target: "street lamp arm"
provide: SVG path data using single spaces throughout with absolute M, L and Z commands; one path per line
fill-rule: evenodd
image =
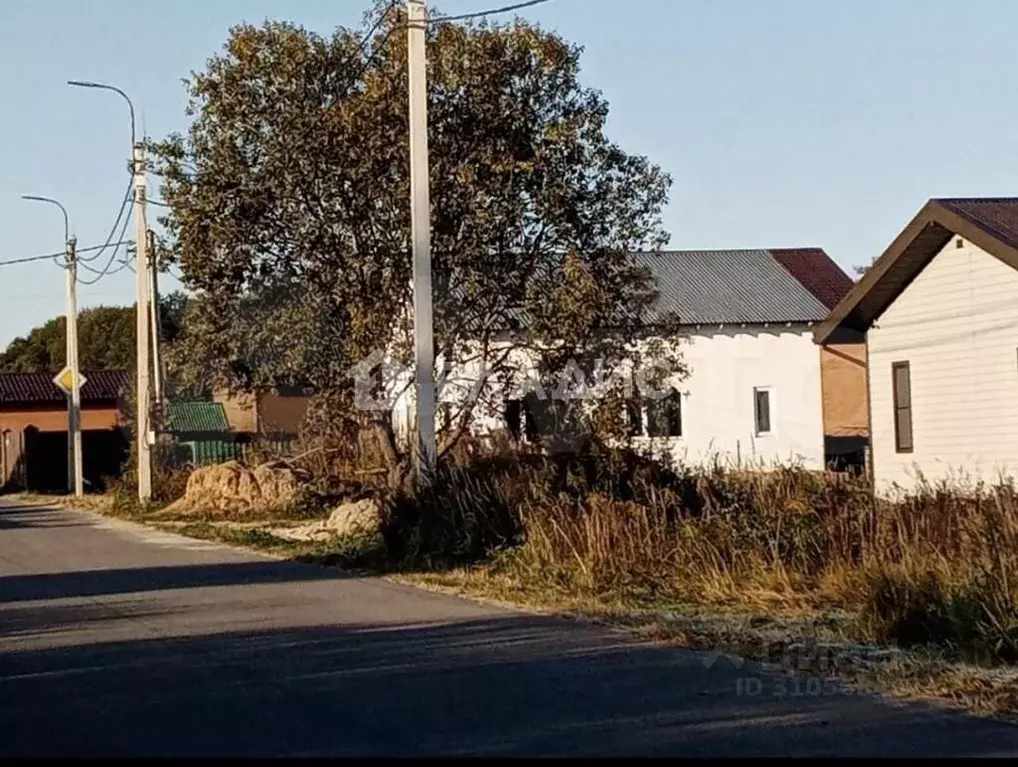
M 131 123 L 132 147 L 136 144 L 135 112 L 133 103 L 127 94 L 122 90 L 115 86 L 107 84 L 89 81 L 83 81 L 71 80 L 66 83 L 72 86 L 108 90 L 119 94 L 127 103 L 130 111 Z
M 57 206 L 63 214 L 65 235 L 64 239 L 65 244 L 70 242 L 70 234 L 69 217 L 66 208 L 58 201 L 54 199 L 46 197 L 33 195 L 21 195 L 22 200 L 35 201 L 47 203 Z

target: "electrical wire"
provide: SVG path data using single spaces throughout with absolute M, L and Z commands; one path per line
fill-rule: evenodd
M 120 209 L 108 236 L 105 244 L 100 248 L 96 254 L 86 259 L 79 259 L 79 262 L 84 261 L 92 261 L 102 256 L 103 252 L 110 246 L 117 230 L 117 226 L 120 224 L 128 205 L 132 201 L 134 180 L 132 176 L 129 180 L 128 184 Z M 119 239 L 124 239 L 122 233 Z
M 367 44 L 391 11 L 395 9 L 400 0 L 392 0 L 362 39 L 358 47 L 357 54 L 363 53 Z
M 0 266 L 16 264 L 20 264 L 45 260 L 66 257 L 66 251 L 62 251 L 53 253 L 14 259 L 0 260 Z M 77 248 L 75 253 L 79 253 L 91 252 L 104 249 L 112 245 L 128 245 L 133 244 L 133 240 L 122 240 L 120 242 L 82 248 Z
M 487 10 L 449 16 L 437 16 L 427 19 L 425 23 L 432 24 L 454 21 L 474 19 L 490 15 L 505 13 L 549 2 L 551 0 L 526 0 L 528 1 Z M 378 28 L 390 11 L 396 7 L 398 0 L 394 0 L 386 9 L 372 29 L 365 37 L 359 47 L 359 51 L 363 51 L 368 40 Z M 395 24 L 385 36 L 378 48 L 383 48 L 394 33 L 407 28 L 407 23 Z M 365 73 L 374 60 L 374 50 L 355 79 L 359 80 Z
M 52 259 L 66 256 L 66 252 L 58 252 L 58 253 L 42 255 L 11 259 L 0 261 L 0 266 L 26 263 Z
M 429 18 L 427 24 L 435 23 L 473 19 L 485 16 L 505 13 L 530 7 L 551 1 L 549 0 L 527 0 L 527 1 L 484 11 L 460 14 L 451 16 L 438 16 Z
M 92 285 L 98 282 L 106 276 L 122 271 L 123 267 L 111 272 L 115 260 L 120 247 L 119 243 L 114 249 L 104 269 L 100 271 L 92 268 L 86 264 L 78 262 L 83 267 L 97 276 L 89 279 L 84 279 L 78 278 L 78 282 L 83 285 Z M 132 217 L 129 213 L 124 219 L 120 234 L 119 241 L 123 241 L 124 235 Z

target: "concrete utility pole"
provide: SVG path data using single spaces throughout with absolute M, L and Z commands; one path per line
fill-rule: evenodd
M 136 264 L 137 290 L 136 330 L 137 340 L 137 415 L 136 419 L 138 466 L 138 499 L 144 505 L 152 498 L 151 473 L 149 347 L 149 279 L 148 232 L 146 212 L 147 186 L 143 144 L 135 143 L 133 152 L 135 237 L 137 257 Z
M 76 245 L 76 238 L 69 238 L 67 246 L 66 282 L 67 288 L 66 325 L 66 349 L 67 365 L 71 373 L 71 392 L 68 411 L 69 431 L 69 487 L 77 498 L 83 497 L 83 452 L 82 447 L 80 379 L 76 293 L 77 276 Z
M 154 394 L 156 402 L 160 408 L 164 406 L 163 373 L 161 361 L 160 346 L 159 298 L 157 274 L 158 270 L 158 257 L 155 245 L 155 233 L 149 230 L 147 236 L 149 259 L 151 263 L 150 276 L 150 307 L 152 342 L 152 351 L 154 382 Z
M 57 200 L 47 197 L 32 195 L 22 195 L 22 199 L 50 204 L 59 208 L 63 216 L 64 225 L 66 290 L 65 339 L 65 368 L 70 372 L 71 380 L 68 402 L 68 466 L 68 491 L 80 498 L 83 494 L 83 460 L 81 430 L 80 383 L 80 373 L 78 357 L 77 311 L 76 302 L 77 267 L 76 258 L 76 239 L 70 235 L 69 217 L 65 207 Z
M 408 27 L 409 117 L 410 136 L 411 226 L 413 261 L 413 294 L 416 374 L 417 444 L 414 454 L 417 481 L 424 484 L 431 479 L 436 464 L 434 365 L 430 239 L 430 218 L 426 63 L 426 9 L 424 0 L 407 0 Z

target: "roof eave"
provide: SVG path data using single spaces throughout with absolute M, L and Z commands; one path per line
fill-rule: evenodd
M 1018 250 L 998 239 L 981 227 L 956 213 L 934 199 L 928 201 L 849 293 L 814 330 L 814 341 L 818 344 L 837 342 L 845 334 L 864 334 L 876 319 L 900 294 L 955 234 L 973 243 L 979 248 L 1018 269 Z M 946 240 L 930 251 L 922 261 L 912 264 L 897 289 L 866 314 L 859 316 L 860 304 L 881 284 L 906 253 L 908 248 L 928 227 L 940 227 L 947 232 Z

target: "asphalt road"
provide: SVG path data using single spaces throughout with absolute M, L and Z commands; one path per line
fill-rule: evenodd
M 1018 728 L 919 705 L 898 704 L 807 683 L 722 659 L 712 664 L 704 653 L 654 648 L 602 629 L 508 611 L 316 567 L 287 563 L 76 512 L 0 504 L 0 757 L 471 755 L 814 756 L 837 755 L 1018 756 Z

